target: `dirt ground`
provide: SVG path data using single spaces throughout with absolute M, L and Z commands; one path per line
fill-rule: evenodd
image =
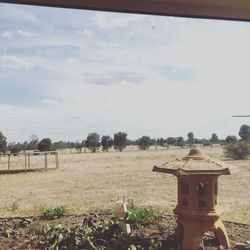
M 65 153 L 59 153 L 60 169 L 27 173 L 0 175 L 0 217 L 19 216 L 29 216 L 40 215 L 42 210 L 47 207 L 66 206 L 72 214 L 80 214 L 92 211 L 104 211 L 113 207 L 117 201 L 123 196 L 133 200 L 135 204 L 139 205 L 152 206 L 156 209 L 172 214 L 172 209 L 176 206 L 177 190 L 177 185 L 176 178 L 170 175 L 152 172 L 152 166 L 159 165 L 174 158 L 182 157 L 188 153 L 189 149 L 180 149 L 170 148 L 169 150 L 158 148 L 156 151 L 153 147 L 148 151 L 140 151 L 133 148 L 129 148 L 123 152 L 105 152 L 73 154 Z M 228 161 L 228 163 L 237 166 L 233 171 L 231 176 L 221 176 L 219 179 L 219 202 L 225 211 L 223 219 L 237 222 L 250 223 L 250 160 L 245 161 Z M 223 149 L 220 147 L 207 147 L 203 149 L 207 155 L 215 158 L 224 160 Z M 39 156 L 31 156 L 31 168 L 40 168 L 44 166 L 44 160 Z M 11 164 L 11 168 L 23 168 L 24 160 L 22 157 L 13 157 Z M 49 167 L 55 168 L 54 156 L 49 156 Z M 6 159 L 1 158 L 0 169 L 6 169 Z
M 58 249 L 56 248 L 49 248 L 52 244 L 48 245 L 43 234 L 37 231 L 38 225 L 35 221 L 39 221 L 39 225 L 47 223 L 52 227 L 58 225 L 62 228 L 74 229 L 81 225 L 84 221 L 94 218 L 94 220 L 109 220 L 111 216 L 106 214 L 95 214 L 93 213 L 88 215 L 73 215 L 65 216 L 61 218 L 53 220 L 46 220 L 34 217 L 24 218 L 8 218 L 0 220 L 1 225 L 5 224 L 9 226 L 9 235 L 0 234 L 1 249 Z M 170 215 L 163 215 L 158 219 L 142 227 L 138 228 L 132 226 L 132 233 L 124 238 L 135 246 L 139 245 L 145 247 L 136 249 L 159 249 L 169 250 L 178 249 L 178 244 L 174 236 L 175 225 L 173 228 L 175 221 L 175 217 Z M 244 243 L 248 241 L 250 236 L 250 225 L 230 222 L 223 222 L 225 224 L 232 249 L 235 249 L 235 243 Z M 206 250 L 218 249 L 218 243 L 213 234 L 208 232 L 204 236 L 204 245 Z M 74 245 L 72 240 L 70 247 L 62 248 L 59 245 L 59 249 L 81 249 Z M 123 243 L 122 245 L 110 249 L 119 250 L 128 249 Z M 159 248 L 148 248 L 155 242 L 161 243 L 161 245 L 154 245 Z M 169 225 L 164 227 L 159 227 L 159 225 Z M 96 249 L 91 247 L 89 249 Z M 28 220 L 29 223 L 25 224 Z

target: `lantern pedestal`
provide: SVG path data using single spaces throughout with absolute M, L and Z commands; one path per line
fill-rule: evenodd
M 207 218 L 203 220 L 199 219 L 199 220 L 192 218 L 187 218 L 179 216 L 177 220 L 178 225 L 175 234 L 176 232 L 176 237 L 179 242 L 181 242 L 182 248 L 184 250 L 195 250 L 202 249 L 203 247 L 203 237 L 205 232 L 211 231 L 213 232 L 220 243 L 222 245 L 230 249 L 230 245 L 229 241 L 224 224 L 220 218 L 209 219 Z
M 218 197 L 218 177 L 221 175 L 229 175 L 230 173 L 229 169 L 224 163 L 211 159 L 203 154 L 201 150 L 194 148 L 190 150 L 188 155 L 181 160 L 178 160 L 163 164 L 163 167 L 154 166 L 153 171 L 172 174 L 176 176 L 178 180 L 178 203 L 173 212 L 178 216 L 177 222 L 176 237 L 180 243 L 183 250 L 196 250 L 203 249 L 203 236 L 207 231 L 213 231 L 220 244 L 227 248 L 231 248 L 224 224 L 220 218 L 223 212 L 217 201 Z

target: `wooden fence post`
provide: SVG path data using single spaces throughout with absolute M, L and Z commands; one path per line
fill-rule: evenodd
M 8 170 L 10 170 L 10 154 L 8 154 Z
M 59 169 L 59 165 L 58 152 L 55 153 L 56 169 Z
M 25 157 L 25 172 L 27 172 L 27 157 L 26 152 L 24 153 Z
M 28 153 L 28 169 L 30 169 L 30 153 Z
M 48 164 L 47 163 L 47 153 L 43 154 L 45 155 L 45 170 L 47 171 Z

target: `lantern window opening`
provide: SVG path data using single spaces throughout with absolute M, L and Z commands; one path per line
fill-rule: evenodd
M 204 196 L 207 192 L 206 188 L 203 182 L 201 181 L 197 186 L 197 192 L 199 196 Z

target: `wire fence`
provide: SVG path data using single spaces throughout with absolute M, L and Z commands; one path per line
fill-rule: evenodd
M 33 152 L 11 153 L 0 153 L 0 173 L 22 172 L 32 171 L 44 169 L 47 171 L 50 168 L 59 169 L 59 161 L 58 152 L 56 151 L 50 151 L 38 152 Z

